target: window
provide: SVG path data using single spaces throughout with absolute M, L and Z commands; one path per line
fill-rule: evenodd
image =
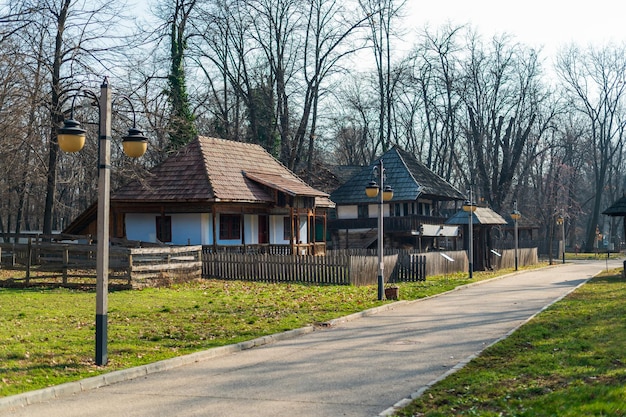
M 156 216 L 156 237 L 158 241 L 163 242 L 172 242 L 171 216 Z
M 239 240 L 241 237 L 241 215 L 227 214 L 220 214 L 220 221 L 219 240 Z
M 283 220 L 284 225 L 283 226 L 283 233 L 284 231 L 283 239 L 289 241 L 291 240 L 292 232 L 292 225 L 291 218 L 289 217 L 284 217 Z
M 365 218 L 369 217 L 369 214 L 368 205 L 358 205 L 357 208 L 358 214 L 358 218 Z

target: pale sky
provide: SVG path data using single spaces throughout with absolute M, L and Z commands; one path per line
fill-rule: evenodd
M 619 43 L 626 42 L 626 2 L 617 0 L 594 0 L 590 1 L 570 0 L 528 0 L 512 2 L 508 1 L 480 0 L 407 0 L 407 6 L 411 17 L 409 21 L 421 28 L 426 23 L 434 29 L 449 21 L 455 24 L 469 23 L 483 35 L 490 37 L 495 34 L 506 32 L 515 36 L 516 40 L 532 47 L 544 47 L 544 57 L 552 58 L 558 49 L 568 43 L 573 42 L 585 47 L 592 43 L 596 45 L 604 45 L 610 42 Z

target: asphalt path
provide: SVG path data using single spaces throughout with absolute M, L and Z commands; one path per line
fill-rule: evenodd
M 432 384 L 459 369 L 488 346 L 507 336 L 521 325 L 604 269 L 622 266 L 620 261 L 603 260 L 572 263 L 512 274 L 505 277 L 469 285 L 442 295 L 416 301 L 394 303 L 385 307 L 333 321 L 326 327 L 309 328 L 280 337 L 262 339 L 270 343 L 248 349 L 222 350 L 192 360 L 163 362 L 158 366 L 118 372 L 95 389 L 89 389 L 88 384 L 73 383 L 65 386 L 80 391 L 71 395 L 72 389 L 59 389 L 50 400 L 50 389 L 0 399 L 0 415 L 60 417 L 85 416 L 135 416 L 139 417 L 174 416 L 292 416 L 307 417 L 387 415 Z

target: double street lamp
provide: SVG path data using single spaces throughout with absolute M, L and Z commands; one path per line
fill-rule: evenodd
M 462 208 L 468 213 L 468 253 L 469 265 L 468 270 L 470 280 L 473 278 L 473 214 L 476 210 L 477 206 L 473 201 L 473 197 L 471 187 L 468 192 L 469 196 L 469 200 L 465 202 Z
M 383 209 L 383 202 L 391 200 L 393 197 L 393 190 L 390 185 L 384 186 L 385 172 L 382 157 L 374 167 L 372 173 L 374 178 L 378 178 L 378 182 L 373 179 L 366 187 L 366 195 L 371 198 L 375 198 L 378 197 L 378 283 L 378 300 L 383 300 L 384 286 L 384 280 L 383 275 L 384 271 L 383 250 L 383 218 L 384 214 Z
M 105 77 L 100 89 L 100 97 L 88 90 L 78 91 L 94 99 L 98 105 L 99 111 L 99 138 L 98 179 L 97 225 L 96 296 L 96 334 L 95 361 L 96 365 L 106 365 L 108 361 L 107 344 L 108 279 L 109 265 L 109 239 L 110 183 L 111 131 L 112 96 L 107 77 Z M 66 152 L 79 152 L 85 144 L 85 131 L 73 117 L 75 96 L 74 95 L 69 119 L 64 121 L 64 126 L 57 131 L 57 138 L 60 149 Z M 124 96 L 119 96 L 129 103 L 133 116 L 133 125 L 126 136 L 122 137 L 124 153 L 131 157 L 136 158 L 141 156 L 147 151 L 147 139 L 140 130 L 136 129 L 136 121 L 134 109 L 128 97 Z
M 517 201 L 514 202 L 514 209 L 511 214 L 511 217 L 514 221 L 514 258 L 514 263 L 515 271 L 519 270 L 518 269 L 518 221 L 521 217 L 521 213 L 517 210 Z

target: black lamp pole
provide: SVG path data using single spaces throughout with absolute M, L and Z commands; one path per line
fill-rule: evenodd
M 377 229 L 378 235 L 377 243 L 378 249 L 378 274 L 377 278 L 378 294 L 378 300 L 384 300 L 384 265 L 383 254 L 384 246 L 383 242 L 384 236 L 383 228 L 384 224 L 384 209 L 383 202 L 393 199 L 393 189 L 389 186 L 384 186 L 385 175 L 382 157 L 376 166 L 373 167 L 373 176 L 377 177 L 378 183 L 376 181 L 372 180 L 366 188 L 366 195 L 371 198 L 378 197 L 378 225 Z

